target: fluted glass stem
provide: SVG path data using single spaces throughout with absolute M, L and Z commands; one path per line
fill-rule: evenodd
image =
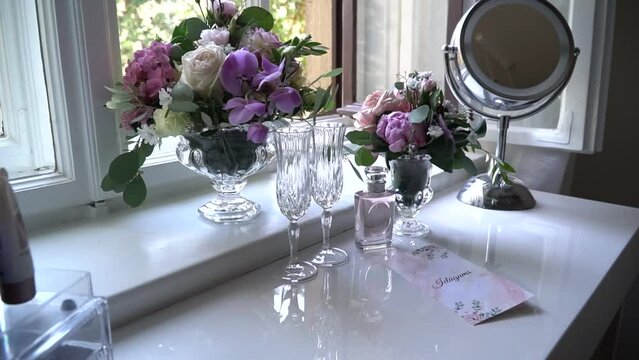
M 321 222 L 323 238 L 322 249 L 328 249 L 331 247 L 330 244 L 330 230 L 332 222 L 332 214 L 329 209 L 324 209 L 324 210 L 321 216 Z
M 289 267 L 293 266 L 294 264 L 298 263 L 298 259 L 297 255 L 299 235 L 300 235 L 299 224 L 295 221 L 289 222 L 288 231 L 289 244 L 290 250 Z

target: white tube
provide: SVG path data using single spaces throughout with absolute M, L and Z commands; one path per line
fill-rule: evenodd
M 9 183 L 8 174 L 4 168 L 0 168 L 0 292 L 3 302 L 10 304 L 20 304 L 31 300 L 35 295 L 34 269 L 25 228 L 15 196 Z

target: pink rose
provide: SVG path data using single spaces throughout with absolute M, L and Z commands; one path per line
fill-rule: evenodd
M 359 112 L 354 115 L 356 122 L 356 127 L 358 130 L 362 130 L 370 132 L 374 132 L 376 127 L 377 115 L 376 117 L 371 108 L 369 108 Z
M 385 91 L 380 97 L 373 111 L 377 116 L 381 116 L 382 114 L 395 111 L 404 112 L 411 112 L 411 107 L 408 101 L 404 97 L 400 97 L 396 95 L 391 91 Z
M 382 115 L 376 129 L 376 134 L 389 144 L 389 150 L 396 153 L 404 151 L 409 144 L 412 143 L 419 147 L 426 145 L 426 133 L 423 124 L 411 124 L 408 118 L 408 112 L 395 111 L 388 114 Z
M 362 110 L 374 108 L 377 104 L 379 100 L 383 93 L 382 91 L 377 90 L 370 94 L 365 98 L 365 99 L 362 105 Z

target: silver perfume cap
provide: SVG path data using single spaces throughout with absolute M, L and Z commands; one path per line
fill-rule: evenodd
M 373 193 L 381 193 L 385 191 L 387 169 L 383 167 L 379 166 L 370 166 L 365 168 L 364 172 L 367 179 L 367 184 L 368 192 Z

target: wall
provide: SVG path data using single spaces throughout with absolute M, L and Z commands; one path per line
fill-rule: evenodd
M 637 100 L 639 79 L 638 61 L 639 55 L 639 29 L 636 22 L 639 17 L 639 3 L 628 0 L 618 0 L 617 4 L 615 24 L 615 29 L 606 120 L 604 134 L 603 151 L 594 155 L 580 154 L 575 156 L 573 179 L 570 194 L 574 196 L 635 207 L 639 207 L 639 161 L 635 147 L 639 142 L 639 108 L 636 104 Z

